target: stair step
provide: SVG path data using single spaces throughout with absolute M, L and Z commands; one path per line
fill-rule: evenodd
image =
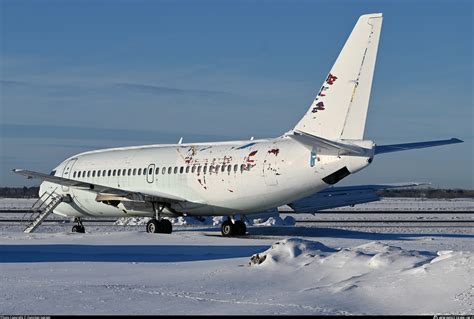
M 40 226 L 43 221 L 47 218 L 60 203 L 64 201 L 64 197 L 62 196 L 57 196 L 52 199 L 50 203 L 48 203 L 45 207 L 38 211 L 39 215 L 35 218 L 33 222 L 31 223 L 25 228 L 24 233 L 29 233 L 33 232 L 36 228 Z

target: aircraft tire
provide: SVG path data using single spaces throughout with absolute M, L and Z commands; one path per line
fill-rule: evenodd
M 246 235 L 246 227 L 245 222 L 241 220 L 237 220 L 234 225 L 235 231 L 235 235 L 241 236 Z
M 84 226 L 76 225 L 75 224 L 72 228 L 72 232 L 81 233 L 85 233 L 85 229 Z
M 157 233 L 159 229 L 159 225 L 160 227 L 158 220 L 154 219 L 152 219 L 147 222 L 146 229 L 147 233 Z
M 162 233 L 171 234 L 172 232 L 172 226 L 171 222 L 167 219 L 163 219 L 158 223 L 160 223 L 160 227 L 159 232 Z
M 229 220 L 227 220 L 223 222 L 221 228 L 221 232 L 224 237 L 229 237 L 234 235 L 235 231 L 235 227 L 233 223 Z

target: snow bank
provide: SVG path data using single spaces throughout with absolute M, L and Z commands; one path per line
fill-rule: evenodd
M 199 218 L 187 216 L 187 217 L 168 218 L 174 226 L 179 226 L 192 225 L 207 226 L 216 226 L 221 225 L 224 220 L 223 216 L 205 217 Z M 270 217 L 267 219 L 249 219 L 246 223 L 247 225 L 262 226 L 284 226 L 295 225 L 295 220 L 292 216 L 287 216 L 283 219 L 278 216 L 274 217 Z M 122 226 L 129 225 L 144 225 L 152 218 L 146 217 L 121 217 L 113 224 Z
M 265 220 L 259 219 L 255 219 L 251 220 L 251 224 L 255 226 L 290 226 L 295 225 L 296 221 L 295 220 L 292 216 L 286 216 L 283 220 L 280 216 L 276 216 L 274 217 L 269 217 L 269 218 Z
M 371 242 L 351 248 L 331 248 L 317 241 L 310 241 L 297 238 L 291 238 L 278 242 L 274 243 L 268 250 L 260 254 L 251 257 L 250 265 L 260 265 L 278 267 L 279 264 L 291 265 L 295 267 L 306 266 L 314 262 L 334 266 L 340 269 L 349 264 L 353 267 L 370 269 L 389 268 L 401 270 L 415 268 L 423 264 L 432 260 L 439 260 L 452 257 L 451 251 L 434 253 L 425 251 L 405 250 L 399 247 L 393 246 L 378 242 Z
M 339 299 L 349 298 L 359 300 L 359 304 L 350 310 L 356 313 L 374 313 L 375 309 L 384 309 L 384 313 L 431 313 L 448 309 L 457 309 L 454 313 L 465 313 L 466 309 L 473 309 L 474 283 L 474 253 L 470 251 L 431 251 L 411 250 L 379 242 L 372 242 L 349 248 L 331 248 L 317 241 L 310 241 L 294 238 L 290 238 L 274 244 L 267 250 L 262 253 L 252 255 L 249 265 L 254 269 L 261 269 L 270 273 L 274 272 L 281 276 L 293 274 L 294 285 L 299 286 L 301 292 Z M 371 309 L 366 305 L 377 305 Z
M 273 244 L 268 250 L 261 254 L 256 254 L 251 257 L 250 265 L 254 265 L 256 264 L 275 265 L 282 264 L 298 266 L 304 266 L 308 263 L 316 259 L 319 259 L 331 252 L 336 252 L 336 249 L 330 248 L 319 242 L 315 241 L 310 241 L 297 238 L 291 238 Z

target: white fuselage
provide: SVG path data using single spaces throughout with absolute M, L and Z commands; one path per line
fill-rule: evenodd
M 288 137 L 280 137 L 274 139 L 212 143 L 141 146 L 110 149 L 87 152 L 70 157 L 55 168 L 55 175 L 67 178 L 130 191 L 150 194 L 161 192 L 186 199 L 170 206 L 163 212 L 169 214 L 204 215 L 202 216 L 248 214 L 262 212 L 310 195 L 330 186 L 321 179 L 344 167 L 353 173 L 369 165 L 369 157 L 320 155 L 313 153 L 307 147 Z M 146 202 L 114 205 L 96 201 L 96 193 L 71 187 L 62 186 L 44 181 L 40 188 L 40 197 L 43 193 L 55 191 L 64 194 L 69 194 L 73 200 L 71 203 L 61 203 L 53 212 L 65 216 L 154 216 L 152 205 Z

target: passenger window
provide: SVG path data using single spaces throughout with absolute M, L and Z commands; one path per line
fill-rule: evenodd
M 187 175 L 188 172 L 189 174 L 190 169 L 190 168 L 191 167 L 187 166 L 185 171 Z
M 112 176 L 116 176 L 116 171 L 115 168 L 112 172 Z
M 203 174 L 206 174 L 207 170 L 207 166 L 205 166 L 207 165 L 203 166 Z
M 141 174 L 141 168 L 139 168 L 138 171 L 137 175 L 140 176 Z
M 245 164 L 241 164 L 241 172 L 242 172 L 246 169 L 246 165 Z
M 197 174 L 200 174 L 201 170 L 201 166 L 200 164 L 197 168 Z
M 178 170 L 178 167 L 174 167 L 174 174 L 176 174 Z
M 103 170 L 102 175 L 104 178 L 106 175 L 106 170 Z
M 127 175 L 130 176 L 131 176 L 131 173 L 132 169 L 128 169 L 128 171 Z
M 225 170 L 225 166 L 227 165 L 223 164 L 221 170 L 223 173 Z
M 87 176 L 87 177 L 91 177 L 90 176 L 91 171 L 88 171 Z
M 180 169 L 180 174 L 183 174 L 184 170 L 184 167 L 181 166 Z
M 74 170 L 73 177 L 74 179 L 76 176 L 76 172 Z
M 219 171 L 220 167 L 221 166 L 217 165 L 216 164 L 215 169 L 216 175 Z
M 108 175 L 110 178 L 111 174 L 111 170 L 108 170 Z
M 238 164 L 234 164 L 234 172 L 237 172 L 238 170 Z
M 125 176 L 126 174 L 126 169 L 122 169 L 122 176 Z
M 162 169 L 162 174 L 165 174 L 166 170 L 166 169 L 164 166 Z
M 168 174 L 171 174 L 172 170 L 172 167 L 168 167 Z
M 191 171 L 193 173 L 195 173 L 196 169 L 196 166 L 193 165 Z
M 146 175 L 147 170 L 146 166 L 143 170 L 143 175 Z
M 157 167 L 155 171 L 155 175 L 158 175 L 159 173 L 159 167 Z
M 132 172 L 132 175 L 135 176 L 136 174 L 136 168 L 134 168 Z
M 232 167 L 232 165 L 228 165 L 227 168 L 227 170 L 230 174 Z
M 97 172 L 97 177 L 100 177 L 101 176 L 101 172 L 99 169 Z
M 153 168 L 149 168 L 148 175 L 152 175 L 153 171 Z
M 119 168 L 117 171 L 117 176 L 120 176 L 121 175 L 121 171 Z

